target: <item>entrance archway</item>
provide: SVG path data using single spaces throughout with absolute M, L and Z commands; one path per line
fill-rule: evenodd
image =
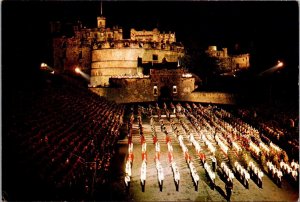
M 172 93 L 172 89 L 167 86 L 163 86 L 160 88 L 160 92 L 159 101 L 171 101 L 173 100 Z

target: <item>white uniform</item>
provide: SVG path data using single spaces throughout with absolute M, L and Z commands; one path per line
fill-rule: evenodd
M 130 161 L 127 161 L 126 164 L 126 173 L 130 178 L 132 174 L 131 171 L 131 165 Z

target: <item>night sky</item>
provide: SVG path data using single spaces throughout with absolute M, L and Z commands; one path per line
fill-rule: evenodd
M 268 69 L 279 60 L 283 60 L 294 74 L 298 74 L 299 46 L 299 13 L 298 2 L 294 1 L 247 1 L 236 1 L 232 2 L 218 1 L 156 1 L 152 2 L 144 1 L 103 1 L 103 14 L 107 19 L 107 27 L 116 25 L 123 26 L 124 38 L 128 38 L 130 28 L 151 30 L 156 27 L 161 31 L 176 31 L 177 41 L 182 41 L 188 50 L 192 48 L 205 49 L 209 45 L 217 45 L 219 49 L 223 47 L 228 47 L 230 52 L 235 50 L 237 43 L 240 52 L 251 52 L 253 68 L 260 70 Z M 2 59 L 3 77 L 8 78 L 17 69 L 22 75 L 37 68 L 41 61 L 51 62 L 51 56 L 49 52 L 51 45 L 51 35 L 49 31 L 49 21 L 73 22 L 79 19 L 88 27 L 96 27 L 96 17 L 100 15 L 100 1 L 32 1 L 12 2 L 4 1 L 1 5 L 2 13 Z

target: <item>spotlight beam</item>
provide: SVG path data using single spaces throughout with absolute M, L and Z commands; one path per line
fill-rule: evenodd
M 82 70 L 78 67 L 76 67 L 75 70 L 75 72 L 79 74 L 88 81 L 90 81 L 90 76 L 81 71 Z
M 283 62 L 279 61 L 278 60 L 278 64 L 260 73 L 259 76 L 263 76 L 263 75 L 272 73 L 282 68 L 283 68 L 284 65 Z
M 40 66 L 42 70 L 47 70 L 47 69 L 51 71 L 51 73 L 54 73 L 54 69 L 45 63 L 41 63 L 41 66 Z

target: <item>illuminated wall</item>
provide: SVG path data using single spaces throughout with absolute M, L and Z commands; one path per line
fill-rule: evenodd
M 237 70 L 246 69 L 250 67 L 250 54 L 229 55 L 228 56 L 227 48 L 222 48 L 222 50 L 217 50 L 217 46 L 209 46 L 207 50 L 205 52 L 211 57 L 213 57 L 217 59 L 218 61 L 218 66 L 220 71 L 230 71 Z
M 164 58 L 169 62 L 177 62 L 178 58 L 185 54 L 180 50 L 172 51 L 170 50 L 146 48 L 139 48 L 123 47 L 121 48 L 105 48 L 94 50 L 92 52 L 91 77 L 91 82 L 90 82 L 92 86 L 97 86 L 99 85 L 104 86 L 109 84 L 109 79 L 111 76 L 122 75 L 136 75 L 138 68 L 138 58 L 141 58 L 142 63 L 154 62 L 155 63 L 162 63 Z
M 90 83 L 91 86 L 107 86 L 109 83 L 109 78 L 113 76 L 120 75 L 137 74 L 139 66 L 138 65 L 138 57 L 142 65 L 149 62 L 158 63 L 162 63 L 164 58 L 167 62 L 177 62 L 178 58 L 184 56 L 184 48 L 182 44 L 176 42 L 175 33 L 160 33 L 158 29 L 155 29 L 151 31 L 136 31 L 135 29 L 131 29 L 131 34 L 130 39 L 123 39 L 123 31 L 121 27 L 115 26 L 111 29 L 106 27 L 106 18 L 102 16 L 97 18 L 97 28 L 85 28 L 79 20 L 73 27 L 74 36 L 67 38 L 65 36 L 59 37 L 53 39 L 53 45 L 54 67 L 69 71 L 73 70 L 78 66 L 91 76 Z
M 172 99 L 179 99 L 182 97 L 187 96 L 195 90 L 195 79 L 191 75 L 185 74 L 186 72 L 181 69 L 175 69 L 169 70 L 165 69 L 157 70 L 152 69 L 150 72 L 150 76 L 146 77 L 141 76 L 140 78 L 110 78 L 110 88 L 104 88 L 100 87 L 96 88 L 89 88 L 94 92 L 100 95 L 105 97 L 110 100 L 113 100 L 119 103 L 142 102 L 156 101 L 163 98 Z
M 160 33 L 160 31 L 156 28 L 151 31 L 148 31 L 144 30 L 138 31 L 132 28 L 130 31 L 130 38 L 131 40 L 144 41 L 148 41 L 166 43 L 170 43 L 176 42 L 175 32 L 164 33 Z

